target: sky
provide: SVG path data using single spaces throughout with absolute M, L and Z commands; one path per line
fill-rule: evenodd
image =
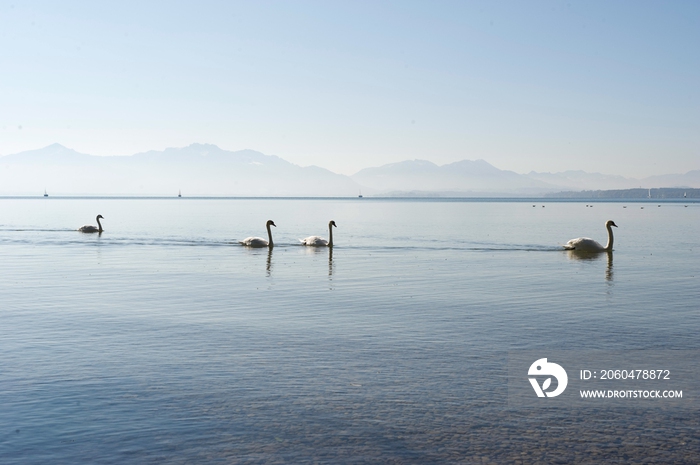
M 348 176 L 363 168 L 412 159 L 425 159 L 441 165 L 465 159 L 483 159 L 497 167 L 522 173 L 579 170 L 635 177 L 700 170 L 700 2 L 694 1 L 265 1 L 38 1 L 0 0 L 0 156 L 58 143 L 92 155 L 124 155 L 207 142 L 228 150 L 253 149 L 303 166 L 317 165 Z

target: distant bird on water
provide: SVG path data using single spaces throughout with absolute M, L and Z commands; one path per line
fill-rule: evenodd
M 276 226 L 272 220 L 268 220 L 266 223 L 266 227 L 269 241 L 259 237 L 248 237 L 238 242 L 247 247 L 260 248 L 267 247 L 271 248 L 275 245 L 273 243 L 272 236 L 270 226 Z
M 79 228 L 78 231 L 84 233 L 102 233 L 103 229 L 101 225 L 100 219 L 104 219 L 105 218 L 101 215 L 97 215 L 96 220 L 98 224 L 98 226 L 96 227 L 92 225 L 85 225 Z
M 328 223 L 329 231 L 329 236 L 330 240 L 328 241 L 320 236 L 310 236 L 304 239 L 300 239 L 301 243 L 306 246 L 323 247 L 327 246 L 329 247 L 333 247 L 333 232 L 332 228 L 337 227 L 336 222 L 332 220 Z
M 589 238 L 583 237 L 570 240 L 564 247 L 567 250 L 573 250 L 581 252 L 608 252 L 613 250 L 613 243 L 614 241 L 611 227 L 617 227 L 613 220 L 608 220 L 605 224 L 608 234 L 608 241 L 606 246 L 604 248 L 601 244 L 594 240 Z

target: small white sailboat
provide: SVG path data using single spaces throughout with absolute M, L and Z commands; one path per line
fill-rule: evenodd
M 46 188 L 43 196 L 46 197 L 48 197 L 48 192 L 47 194 Z
M 178 198 L 179 198 L 183 197 L 181 195 L 181 190 L 179 190 L 178 194 Z

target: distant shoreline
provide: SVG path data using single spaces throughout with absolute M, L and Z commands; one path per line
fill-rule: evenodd
M 650 189 L 644 188 L 634 188 L 636 189 L 605 190 L 571 191 L 545 195 L 546 199 L 550 197 L 571 199 L 575 198 L 588 199 L 646 199 L 652 201 L 668 199 L 700 199 L 700 189 L 694 188 L 654 188 Z
M 244 197 L 240 196 L 190 196 L 186 197 L 149 195 L 57 195 L 45 197 L 41 195 L 0 195 L 0 200 L 40 200 L 44 201 L 63 200 L 168 200 L 177 201 L 200 200 L 318 200 L 367 201 L 410 201 L 433 202 L 519 202 L 526 203 L 595 201 L 603 203 L 628 202 L 635 203 L 666 203 L 670 204 L 689 203 L 700 203 L 700 189 L 694 189 L 682 190 L 688 194 L 684 199 L 682 192 L 679 197 L 671 197 L 667 192 L 665 197 L 648 197 L 648 190 L 643 190 L 647 195 L 641 196 L 636 193 L 637 189 L 617 191 L 597 191 L 565 192 L 534 197 L 514 196 L 460 196 L 418 195 L 408 196 L 392 195 L 366 196 L 359 198 L 355 196 L 335 197 L 271 196 L 267 197 L 259 196 Z M 657 191 L 661 191 L 665 189 L 652 189 L 652 195 Z

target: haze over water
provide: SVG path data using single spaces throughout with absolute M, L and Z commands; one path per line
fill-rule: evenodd
M 508 350 L 569 350 L 700 349 L 700 251 L 699 247 L 700 203 L 665 203 L 535 202 L 371 199 L 0 199 L 0 246 L 3 252 L 0 279 L 0 463 L 296 463 L 311 462 L 464 463 L 609 462 L 691 463 L 700 451 L 698 412 L 639 409 L 520 410 L 507 407 L 506 362 Z M 587 236 L 606 243 L 605 220 L 615 220 L 615 255 L 582 259 L 560 249 L 572 237 Z M 275 249 L 246 249 L 235 242 L 250 235 L 264 237 L 266 219 L 274 220 Z M 333 250 L 301 248 L 297 240 L 312 234 L 327 237 L 329 219 L 337 222 Z M 104 215 L 102 236 L 80 234 L 74 230 L 99 214 Z

